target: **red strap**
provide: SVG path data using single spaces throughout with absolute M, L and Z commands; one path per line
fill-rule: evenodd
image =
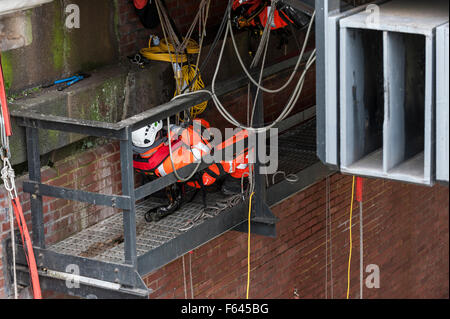
M 148 1 L 149 0 L 132 0 L 134 1 L 134 5 L 138 10 L 142 9 L 147 5 Z
M 362 202 L 363 198 L 363 178 L 361 177 L 357 177 L 356 182 L 356 201 L 361 202 Z
M 11 126 L 9 113 L 7 105 L 7 101 L 4 83 L 3 72 L 1 64 L 1 54 L 0 57 L 0 97 L 2 116 L 3 116 L 6 133 L 7 137 L 12 135 L 12 131 Z
M 42 299 L 41 288 L 40 289 L 39 277 L 36 262 L 32 245 L 31 240 L 20 202 L 18 198 L 14 198 L 12 201 L 13 207 L 15 213 L 17 224 L 18 224 L 24 246 L 25 253 L 27 258 L 28 265 L 29 267 L 34 299 Z

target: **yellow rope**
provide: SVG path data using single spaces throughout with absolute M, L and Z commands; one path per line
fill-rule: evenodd
M 182 67 L 181 78 L 175 80 L 178 81 L 177 90 L 176 88 L 175 96 L 181 94 L 180 90 L 182 90 L 184 86 L 193 81 L 196 76 L 198 71 L 198 67 L 194 65 L 186 65 Z M 208 102 L 209 101 L 205 101 L 191 108 L 190 111 L 191 119 L 195 119 L 199 115 L 204 112 L 207 106 Z M 191 85 L 190 92 L 204 89 L 205 86 L 200 73 L 195 82 Z
M 350 271 L 351 267 L 352 247 L 352 219 L 353 203 L 354 199 L 355 179 L 355 175 L 353 178 L 352 188 L 352 192 L 350 210 L 349 229 L 350 243 L 350 247 L 348 265 L 348 275 L 347 282 L 348 280 L 347 287 L 347 299 L 349 299 L 350 287 Z
M 175 58 L 175 50 L 173 44 L 168 45 L 166 40 L 163 38 L 158 46 L 152 45 L 153 38 L 151 36 L 150 38 L 148 47 L 140 49 L 140 54 L 149 60 L 168 62 L 179 63 L 183 63 L 187 62 L 187 54 L 179 54 Z M 187 45 L 186 50 L 188 54 L 199 54 L 200 50 L 199 46 L 196 41 L 189 39 Z
M 250 279 L 250 247 L 251 231 L 250 233 L 251 227 L 251 212 L 252 202 L 252 198 L 255 193 L 253 192 L 250 196 L 249 203 L 248 222 L 248 254 L 247 259 L 248 263 L 247 276 L 247 286 L 246 299 L 249 299 L 249 295 Z

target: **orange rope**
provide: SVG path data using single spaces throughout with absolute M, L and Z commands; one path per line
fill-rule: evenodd
M 42 299 L 42 297 L 38 274 L 37 267 L 32 245 L 31 240 L 26 222 L 23 213 L 22 207 L 18 198 L 13 198 L 12 202 L 16 218 L 24 245 L 24 249 L 26 254 L 27 262 L 30 269 L 30 273 L 34 299 Z

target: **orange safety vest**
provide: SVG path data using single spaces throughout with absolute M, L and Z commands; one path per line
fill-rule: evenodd
M 197 130 L 191 125 L 180 132 L 171 132 L 171 138 L 173 165 L 170 156 L 169 147 L 168 143 L 160 145 L 144 153 L 134 156 L 133 164 L 136 171 L 149 175 L 155 175 L 159 177 L 166 176 L 173 173 L 174 169 L 178 170 L 195 162 L 211 152 L 211 146 L 208 140 L 202 137 L 205 130 L 209 130 L 209 123 L 203 120 L 199 120 L 201 124 L 201 131 Z M 241 178 L 244 174 L 248 173 L 248 149 L 244 149 L 240 154 L 235 154 L 231 160 L 213 164 L 203 171 L 199 173 L 193 181 L 186 183 L 190 186 L 198 188 L 205 186 L 211 186 L 221 177 L 228 174 L 235 178 Z M 227 140 L 216 147 L 217 150 L 221 150 L 248 137 L 248 131 L 240 131 L 232 137 Z

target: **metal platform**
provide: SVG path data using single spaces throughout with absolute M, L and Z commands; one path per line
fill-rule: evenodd
M 45 110 L 17 109 L 12 113 L 18 123 L 26 128 L 27 155 L 30 180 L 23 183 L 23 190 L 31 195 L 32 237 L 42 289 L 83 297 L 94 294 L 100 298 L 147 298 L 151 292 L 143 282 L 142 277 L 230 230 L 247 231 L 247 215 L 248 199 L 239 196 L 230 199 L 217 194 L 207 194 L 208 209 L 203 210 L 203 204 L 197 199 L 183 206 L 179 211 L 157 222 L 148 223 L 144 221 L 144 215 L 147 210 L 161 203 L 151 195 L 178 181 L 174 174 L 159 178 L 136 188 L 134 178 L 132 142 L 131 134 L 135 129 L 174 115 L 210 98 L 207 94 L 187 97 L 164 104 L 116 123 L 99 122 L 47 114 Z M 120 151 L 122 190 L 120 195 L 108 195 L 42 184 L 40 169 L 39 133 L 41 129 L 62 131 L 107 138 L 120 141 Z M 278 220 L 272 213 L 269 207 L 332 173 L 315 158 L 314 120 L 307 121 L 314 113 L 312 109 L 297 114 L 279 124 L 279 132 L 287 132 L 280 139 L 280 168 L 289 174 L 296 173 L 299 179 L 293 183 L 283 179 L 276 179 L 274 185 L 265 182 L 267 176 L 256 174 L 254 203 L 251 217 L 252 233 L 272 237 L 276 236 L 276 224 Z M 43 200 L 44 196 L 116 208 L 121 212 L 62 241 L 47 247 L 45 243 Z M 18 282 L 26 286 L 29 282 L 26 257 L 21 246 L 17 245 Z M 293 58 L 265 68 L 264 76 L 269 76 L 294 66 L 298 58 Z M 226 94 L 247 84 L 247 79 L 243 77 L 222 83 L 218 95 Z M 255 113 L 255 122 L 262 123 L 263 115 L 262 97 L 259 100 Z M 187 176 L 197 164 L 191 164 L 179 170 L 180 175 Z M 10 243 L 6 242 L 7 260 L 10 270 L 12 260 Z M 66 285 L 68 280 L 74 280 L 74 276 L 81 288 L 74 289 Z M 210 164 L 202 163 L 199 169 L 207 168 Z M 72 268 L 75 264 L 77 272 L 75 276 Z M 259 172 L 258 167 L 256 162 L 254 170 Z
M 286 175 L 295 174 L 314 164 L 318 163 L 319 161 L 316 154 L 316 121 L 314 117 L 301 124 L 292 128 L 282 134 L 279 138 L 279 172 L 283 171 Z M 275 182 L 279 182 L 284 176 L 278 174 L 275 178 Z M 272 184 L 272 176 L 269 176 Z
M 242 201 L 242 197 L 238 196 L 227 197 L 219 193 L 206 194 L 209 204 L 205 209 L 199 195 L 190 203 L 184 204 L 179 210 L 157 222 L 147 222 L 143 216 L 147 211 L 164 203 L 156 198 L 147 199 L 136 204 L 136 243 L 138 258 L 189 231 L 193 231 L 208 219 L 215 217 L 224 211 L 235 206 Z M 56 253 L 82 257 L 106 262 L 125 263 L 124 248 L 124 239 L 122 215 L 118 213 L 88 228 L 47 248 Z

